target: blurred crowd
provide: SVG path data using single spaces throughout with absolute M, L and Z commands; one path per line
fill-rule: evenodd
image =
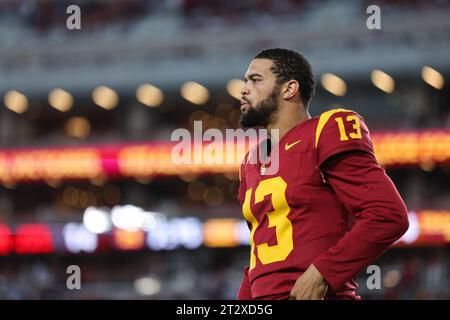
M 76 4 L 83 8 L 83 22 L 89 29 L 94 31 L 112 25 L 121 25 L 125 27 L 130 23 L 139 23 L 140 19 L 148 18 L 155 14 L 176 14 L 184 19 L 183 27 L 203 27 L 213 28 L 230 26 L 238 24 L 265 24 L 277 19 L 298 19 L 321 5 L 332 4 L 332 1 L 322 0 L 318 1 L 304 0 L 252 0 L 248 1 L 232 0 L 219 0 L 215 1 L 199 0 L 167 0 L 163 1 L 151 0 L 83 0 L 77 1 L 61 0 L 5 0 L 0 3 L 0 15 L 13 15 L 19 18 L 23 24 L 40 32 L 45 32 L 58 24 L 64 23 L 66 18 L 66 8 L 72 4 Z M 418 0 L 413 1 L 399 0 L 386 0 L 381 3 L 388 10 L 426 10 L 432 8 L 449 6 L 449 0 L 436 0 L 432 1 Z M 373 2 L 361 1 L 361 14 L 365 14 L 365 8 Z
M 248 246 L 231 249 L 200 249 L 192 252 L 179 250 L 170 253 L 164 252 L 105 254 L 98 256 L 58 257 L 53 256 L 43 257 L 20 257 L 8 258 L 8 268 L 5 263 L 0 263 L 0 299 L 234 299 L 240 284 L 243 269 L 248 263 Z M 446 248 L 419 248 L 406 250 L 391 249 L 373 264 L 380 266 L 380 287 L 369 289 L 374 280 L 369 278 L 373 273 L 363 270 L 356 279 L 359 285 L 358 293 L 364 299 L 450 299 L 450 275 L 448 274 L 450 266 L 450 254 Z M 81 274 L 81 290 L 70 290 L 66 287 L 69 275 L 66 271 L 68 266 L 74 264 L 80 266 Z M 143 286 L 141 279 L 147 279 Z
M 20 18 L 24 24 L 41 32 L 45 32 L 56 25 L 64 22 L 67 16 L 65 12 L 67 7 L 72 4 L 76 4 L 82 7 L 83 21 L 92 31 L 109 25 L 120 24 L 124 25 L 130 22 L 138 23 L 140 19 L 150 16 L 155 13 L 176 14 L 184 18 L 187 26 L 202 27 L 206 25 L 222 24 L 229 25 L 236 23 L 248 23 L 257 19 L 284 16 L 296 16 L 303 10 L 307 10 L 308 4 L 313 1 L 301 0 L 253 0 L 249 1 L 225 0 L 212 1 L 198 0 L 168 0 L 164 1 L 148 0 L 116 0 L 112 1 L 98 0 L 85 0 L 76 2 L 65 0 L 61 1 L 45 0 L 5 0 L 0 5 L 0 14 L 12 14 Z
M 45 32 L 58 24 L 65 25 L 65 21 L 68 16 L 66 12 L 67 7 L 71 5 L 76 4 L 82 7 L 82 16 L 83 22 L 92 30 L 96 29 L 109 24 L 113 24 L 117 23 L 122 24 L 143 16 L 150 12 L 152 2 L 156 4 L 156 1 L 122 0 L 120 1 L 101 1 L 97 0 L 89 1 L 78 1 L 74 3 L 74 1 L 34 0 L 7 0 L 0 3 L 0 15 L 13 15 L 19 18 L 22 23 L 27 27 L 35 29 L 40 32 Z

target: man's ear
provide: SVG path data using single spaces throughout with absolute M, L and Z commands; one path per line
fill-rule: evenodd
M 284 99 L 288 100 L 292 98 L 298 93 L 299 93 L 300 87 L 298 81 L 294 80 L 290 80 L 284 84 L 284 88 L 283 97 Z

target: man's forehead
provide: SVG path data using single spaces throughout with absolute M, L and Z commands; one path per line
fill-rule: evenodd
M 252 60 L 245 74 L 245 77 L 248 77 L 252 75 L 258 74 L 263 76 L 267 76 L 271 74 L 272 74 L 271 68 L 273 65 L 273 61 L 269 59 L 255 59 L 253 60 Z

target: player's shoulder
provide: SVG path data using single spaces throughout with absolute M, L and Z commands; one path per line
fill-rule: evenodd
M 334 108 L 323 112 L 316 118 L 315 127 L 315 146 L 317 147 L 319 144 L 320 138 L 324 135 L 334 134 L 335 132 L 340 133 L 340 131 L 344 131 L 348 127 L 354 127 L 355 123 L 359 128 L 363 124 L 365 128 L 365 126 L 363 117 L 360 114 L 353 110 L 344 108 Z
M 323 123 L 323 124 L 327 123 L 330 119 L 336 117 L 336 116 L 351 115 L 355 115 L 362 116 L 353 110 L 345 108 L 334 108 L 323 112 L 317 117 L 318 123 Z

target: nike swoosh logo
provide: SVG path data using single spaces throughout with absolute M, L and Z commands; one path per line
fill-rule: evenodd
M 290 144 L 286 143 L 285 146 L 285 151 L 289 150 L 291 148 L 302 141 L 303 140 L 300 140 L 296 141 Z

